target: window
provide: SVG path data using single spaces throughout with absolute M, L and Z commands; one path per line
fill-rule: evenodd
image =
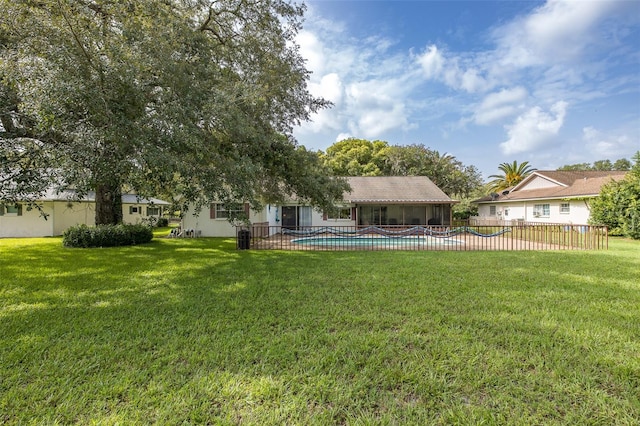
M 489 215 L 492 216 L 496 216 L 496 206 L 490 206 L 489 209 Z
M 225 219 L 229 217 L 232 213 L 236 216 L 240 214 L 244 211 L 242 205 L 239 205 L 235 208 L 229 209 L 225 208 L 224 204 L 217 203 L 213 205 L 211 218 L 220 219 Z
M 569 214 L 570 212 L 570 203 L 561 203 L 560 206 L 560 213 L 563 214 Z
M 160 207 L 147 207 L 147 216 L 159 216 L 160 214 Z
M 130 206 L 129 209 L 129 214 L 141 214 L 141 208 L 137 206 Z
M 20 204 L 12 204 L 6 205 L 0 204 L 0 216 L 4 215 L 7 216 L 22 216 L 22 205 Z
M 550 205 L 548 204 L 536 204 L 535 206 L 534 204 L 533 215 L 535 217 L 544 217 L 548 218 L 550 215 Z
M 351 209 L 350 207 L 340 208 L 339 210 L 327 213 L 327 220 L 344 219 L 351 219 Z

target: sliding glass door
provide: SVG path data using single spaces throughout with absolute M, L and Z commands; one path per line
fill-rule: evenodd
M 298 229 L 312 226 L 312 208 L 308 206 L 282 206 L 282 227 L 289 229 Z

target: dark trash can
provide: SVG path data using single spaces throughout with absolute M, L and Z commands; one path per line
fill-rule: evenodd
M 238 249 L 242 250 L 246 250 L 250 249 L 251 235 L 250 231 L 248 230 L 240 230 L 237 237 L 238 241 Z

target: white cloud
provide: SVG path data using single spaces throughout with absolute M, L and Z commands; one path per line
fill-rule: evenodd
M 474 58 L 463 58 L 462 56 L 450 55 L 447 58 L 439 48 L 434 45 L 429 45 L 425 52 L 415 57 L 415 62 L 419 65 L 423 77 L 428 80 L 434 80 L 439 81 L 456 90 L 462 90 L 468 93 L 480 92 L 488 89 L 490 85 L 483 75 L 484 71 L 476 65 Z
M 313 24 L 301 31 L 297 39 L 302 56 L 307 60 L 307 68 L 312 71 L 308 87 L 311 94 L 331 101 L 334 105 L 329 109 L 320 111 L 312 116 L 310 122 L 303 123 L 295 132 L 307 141 L 311 136 L 331 132 L 358 137 L 380 137 L 383 132 L 395 129 L 404 129 L 410 127 L 406 102 L 408 95 L 416 83 L 407 75 L 415 73 L 415 68 L 407 67 L 408 54 L 388 54 L 389 49 L 395 44 L 393 40 L 375 35 L 361 40 L 355 40 L 348 35 L 341 23 L 329 23 L 314 15 L 313 9 L 309 21 Z
M 488 88 L 488 84 L 484 77 L 481 76 L 481 71 L 477 69 L 473 68 L 468 68 L 463 73 L 460 69 L 458 72 L 459 87 L 470 93 L 480 92 L 485 90 Z
M 296 41 L 299 46 L 300 52 L 302 56 L 306 61 L 306 68 L 317 75 L 322 75 L 325 63 L 324 46 L 315 34 L 309 31 L 301 30 L 297 36 Z
M 327 130 L 339 130 L 343 127 L 343 123 L 340 117 L 340 110 L 344 95 L 344 88 L 339 76 L 335 73 L 331 73 L 322 77 L 319 82 L 313 82 L 309 83 L 309 90 L 312 95 L 317 97 L 321 97 L 333 103 L 335 105 L 328 109 L 324 109 L 312 115 L 311 121 L 302 124 L 299 130 L 303 133 L 318 133 Z
M 401 129 L 409 127 L 405 102 L 406 93 L 411 87 L 405 80 L 390 80 L 373 80 L 351 84 L 347 89 L 347 95 L 350 113 L 353 118 L 350 122 L 350 132 L 368 138 L 374 138 L 379 137 L 385 132 L 392 129 Z
M 398 104 L 393 104 L 390 109 L 382 109 L 370 110 L 360 116 L 357 122 L 357 134 L 361 134 L 366 138 L 377 138 L 381 137 L 383 133 L 392 129 L 407 127 L 408 124 L 406 116 L 406 111 L 404 105 Z
M 549 65 L 562 62 L 573 62 L 589 51 L 587 50 L 597 44 L 601 34 L 596 28 L 602 21 L 618 8 L 620 2 L 606 1 L 582 1 L 552 0 L 537 8 L 533 12 L 494 30 L 493 35 L 497 44 L 497 50 L 501 57 L 497 66 L 503 69 L 512 67 L 520 68 L 538 65 Z
M 337 105 L 338 105 L 342 102 L 344 89 L 341 79 L 337 73 L 331 73 L 322 77 L 319 83 L 309 83 L 309 89 L 312 95 L 323 98 Z
M 622 9 L 633 9 L 633 1 L 577 1 L 551 0 L 537 7 L 523 6 L 523 15 L 476 34 L 473 50 L 461 51 L 446 44 L 450 39 L 436 36 L 437 43 L 418 41 L 414 48 L 398 49 L 399 42 L 408 40 L 406 34 L 398 41 L 378 35 L 355 39 L 347 22 L 327 21 L 314 14 L 312 5 L 304 28 L 297 41 L 312 73 L 309 83 L 310 93 L 332 101 L 335 107 L 313 115 L 313 121 L 296 129 L 303 144 L 311 143 L 319 150 L 345 137 L 386 138 L 392 143 L 416 143 L 429 134 L 429 143 L 456 144 L 456 148 L 491 140 L 502 141 L 500 148 L 506 154 L 526 152 L 529 157 L 558 161 L 574 143 L 577 151 L 601 152 L 596 159 L 612 157 L 606 151 L 616 152 L 639 141 L 622 135 L 637 135 L 637 124 L 623 132 L 605 134 L 588 127 L 600 121 L 576 124 L 588 117 L 572 116 L 571 126 L 564 126 L 569 103 L 575 111 L 602 110 L 603 122 L 615 126 L 623 117 L 604 120 L 609 99 L 621 93 L 637 94 L 637 77 L 630 69 L 637 65 L 636 44 L 627 43 L 632 31 L 637 31 L 638 18 L 623 16 Z M 473 147 L 472 161 L 486 161 Z M 612 81 L 611 74 L 625 67 L 624 73 Z M 587 106 L 596 99 L 601 103 L 597 106 Z M 420 132 L 408 131 L 419 126 Z M 637 121 L 637 114 L 629 113 Z
M 353 137 L 350 133 L 339 133 L 337 137 L 335 138 L 335 142 L 339 142 L 346 139 Z
M 499 145 L 505 155 L 515 154 L 523 152 L 528 152 L 540 148 L 552 140 L 554 136 L 558 134 L 563 125 L 567 107 L 567 103 L 563 101 L 559 101 L 552 105 L 549 112 L 545 112 L 541 108 L 537 106 L 530 109 L 524 114 L 518 117 L 513 124 L 506 127 L 509 139 Z
M 615 160 L 626 155 L 630 152 L 632 153 L 636 150 L 640 150 L 640 142 L 636 139 L 635 141 L 626 134 L 620 134 L 616 132 L 608 134 L 606 134 L 590 126 L 583 128 L 582 138 L 587 150 L 599 159 L 606 159 Z
M 455 90 L 472 94 L 483 93 L 497 86 L 524 85 L 532 87 L 531 93 L 535 92 L 534 86 L 545 85 L 538 93 L 556 90 L 566 92 L 562 96 L 579 97 L 587 76 L 601 71 L 597 64 L 590 64 L 584 59 L 602 52 L 615 45 L 612 28 L 606 25 L 607 20 L 615 15 L 624 13 L 626 2 L 551 0 L 525 15 L 492 29 L 490 39 L 496 47 L 484 51 L 468 52 L 451 52 L 432 44 L 414 58 L 423 78 L 429 81 L 438 81 Z M 549 97 L 544 97 L 540 102 L 549 102 Z
M 503 89 L 498 92 L 491 93 L 485 97 L 475 111 L 473 119 L 476 124 L 483 125 L 487 125 L 492 124 L 517 113 L 520 109 L 524 107 L 523 103 L 528 94 L 526 89 L 521 86 L 510 89 Z
M 423 72 L 426 79 L 435 79 L 441 75 L 445 60 L 441 53 L 435 45 L 430 45 L 425 52 L 417 57 L 417 62 L 421 67 Z

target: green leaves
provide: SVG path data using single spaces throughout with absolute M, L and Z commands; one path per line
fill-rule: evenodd
M 599 197 L 593 200 L 591 204 L 591 217 L 590 222 L 594 224 L 600 224 L 608 226 L 610 235 L 621 235 L 635 239 L 640 239 L 640 150 L 634 157 L 635 164 L 631 170 L 622 181 L 612 181 L 602 187 Z
M 9 166 L 9 176 L 24 176 L 49 170 L 59 170 L 55 183 L 87 191 L 103 185 L 114 189 L 125 186 L 143 196 L 160 196 L 186 203 L 206 203 L 208 199 L 246 201 L 259 205 L 265 192 L 294 192 L 316 205 L 327 205 L 340 195 L 343 186 L 318 175 L 325 171 L 318 161 L 305 169 L 301 179 L 297 164 L 309 164 L 308 154 L 298 150 L 291 129 L 328 103 L 310 95 L 306 85 L 308 74 L 294 41 L 305 8 L 283 1 L 248 2 L 235 0 L 183 2 L 178 0 L 160 0 L 81 2 L 43 0 L 36 3 L 0 0 L 0 14 L 12 24 L 0 26 L 0 90 L 12 94 L 0 101 L 0 140 L 14 140 L 21 133 L 40 143 L 47 160 L 22 169 Z M 18 188 L 26 178 L 15 179 L 7 184 Z M 5 156 L 17 151 L 13 148 L 5 148 Z M 268 152 L 277 146 L 277 155 Z
M 385 141 L 372 141 L 350 138 L 334 144 L 321 154 L 322 162 L 338 176 L 427 176 L 446 193 L 452 196 L 456 195 L 467 196 L 481 185 L 482 181 L 479 171 L 473 166 L 466 166 L 449 153 L 441 154 L 422 145 L 391 146 Z
M 489 183 L 491 191 L 500 191 L 515 186 L 537 169 L 530 167 L 528 160 L 519 164 L 514 160 L 513 163 L 501 163 L 498 169 L 504 173 L 501 175 L 492 175 L 488 177 L 495 179 Z
M 388 143 L 383 141 L 370 141 L 362 139 L 350 138 L 335 143 L 327 149 L 326 153 L 320 155 L 325 165 L 331 168 L 336 175 L 341 176 L 376 176 L 383 175 L 385 170 L 385 156 L 389 149 Z

